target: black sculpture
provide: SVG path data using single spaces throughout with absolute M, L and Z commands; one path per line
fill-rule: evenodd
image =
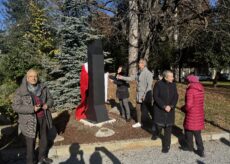
M 94 40 L 88 47 L 88 65 L 89 85 L 89 86 L 88 108 L 86 112 L 86 116 L 88 120 L 98 123 L 103 122 L 109 120 L 107 111 L 105 106 L 105 102 L 104 96 L 105 98 L 104 83 L 104 57 L 103 53 L 101 40 Z

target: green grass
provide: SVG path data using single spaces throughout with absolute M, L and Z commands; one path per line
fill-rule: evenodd
M 229 87 L 230 89 L 230 81 L 221 81 L 217 82 L 217 87 Z M 205 86 L 212 86 L 213 84 L 213 82 L 211 81 L 201 81 L 201 83 Z
M 205 116 L 206 120 L 205 127 L 205 131 L 210 132 L 217 131 L 225 129 L 225 130 L 230 131 L 230 89 L 230 82 L 220 82 L 220 84 L 223 84 L 229 87 L 219 87 L 213 88 L 205 85 Z M 184 114 L 184 113 L 179 110 L 180 107 L 184 105 L 184 100 L 186 88 L 187 86 L 184 84 L 177 83 L 177 87 L 179 95 L 179 99 L 177 104 L 176 117 L 176 125 L 179 127 L 183 128 Z M 134 108 L 136 105 L 136 88 L 135 83 L 130 83 L 130 95 L 129 100 Z M 109 94 L 109 98 L 116 99 L 115 90 L 114 85 L 110 85 Z M 204 82 L 207 84 L 211 84 L 211 82 Z
M 206 131 L 214 131 L 223 130 L 230 131 L 230 89 L 226 88 L 217 88 L 214 90 L 205 88 L 205 111 L 206 127 Z M 179 100 L 177 106 L 177 107 L 181 107 L 184 103 L 184 96 L 186 87 L 187 86 L 182 84 L 178 84 Z M 183 123 L 184 114 L 178 110 L 177 112 L 176 123 L 181 126 Z

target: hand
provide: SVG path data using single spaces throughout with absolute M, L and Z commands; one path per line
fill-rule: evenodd
M 34 111 L 37 112 L 41 107 L 37 105 L 34 106 Z
M 144 101 L 144 96 L 141 98 L 142 102 Z
M 104 151 L 105 149 L 105 147 L 97 147 L 96 146 L 95 151 Z
M 171 107 L 170 106 L 166 106 L 165 109 L 166 112 L 170 112 L 171 111 Z
M 123 77 L 121 75 L 117 75 L 116 77 L 117 79 L 121 79 Z
M 48 108 L 47 104 L 43 104 L 42 109 L 47 110 Z

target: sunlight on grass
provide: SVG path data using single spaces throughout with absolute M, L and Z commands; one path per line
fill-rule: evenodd
M 230 130 L 230 116 L 229 118 L 230 110 L 230 88 L 221 88 L 223 87 L 217 88 L 212 88 L 208 87 L 207 89 L 205 86 L 205 119 L 210 122 L 217 126 L 214 126 L 207 122 L 205 124 L 205 131 L 217 131 L 221 129 L 221 128 L 228 130 Z M 184 113 L 179 110 L 184 104 L 184 99 L 186 88 L 187 86 L 183 84 L 178 83 L 177 86 L 179 97 L 178 104 L 177 102 L 176 117 L 176 125 L 179 127 L 183 128 L 184 114 Z M 133 82 L 131 83 L 130 84 L 130 97 L 129 99 L 133 107 L 135 108 L 136 104 L 136 89 L 135 85 L 137 85 Z M 110 83 L 110 91 L 109 95 L 110 99 L 116 99 L 115 92 L 116 88 L 112 85 Z M 226 82 L 226 86 L 229 83 L 229 87 L 230 86 L 230 82 L 228 82 Z M 222 128 L 216 127 L 218 126 Z M 225 82 L 222 83 L 225 84 Z

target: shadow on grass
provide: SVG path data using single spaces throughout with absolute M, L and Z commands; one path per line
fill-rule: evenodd
M 116 112 L 119 112 L 120 116 L 121 114 L 121 108 L 119 103 L 117 103 L 115 99 L 110 99 L 108 100 L 110 105 L 111 105 L 112 111 L 114 107 L 116 107 L 118 111 Z M 131 117 L 132 119 L 136 120 L 136 111 L 131 102 L 129 102 L 129 105 Z
M 226 132 L 230 133 L 230 130 L 220 126 L 220 125 L 217 124 L 213 121 L 205 119 L 205 122 L 211 124 L 211 125 L 220 129 Z

